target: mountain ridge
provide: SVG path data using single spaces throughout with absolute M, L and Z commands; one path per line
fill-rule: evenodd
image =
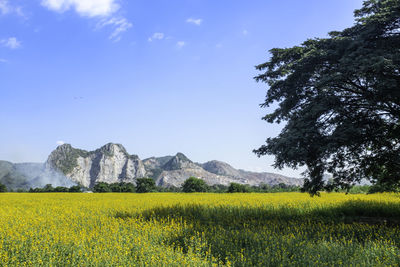
M 31 185 L 34 178 L 39 179 L 44 173 L 47 178 L 42 180 L 48 181 L 49 174 L 58 175 L 57 183 L 65 184 L 66 179 L 74 183 L 90 188 L 99 182 L 113 183 L 118 182 L 130 182 L 135 184 L 137 178 L 150 177 L 154 179 L 157 185 L 167 187 L 179 187 L 188 177 L 193 176 L 202 179 L 209 185 L 220 184 L 227 185 L 233 182 L 242 184 L 255 185 L 267 184 L 272 185 L 282 183 L 301 186 L 304 180 L 273 173 L 264 172 L 260 173 L 236 169 L 224 161 L 213 160 L 202 163 L 196 163 L 180 152 L 172 156 L 152 157 L 141 160 L 138 155 L 128 153 L 123 145 L 114 143 L 108 143 L 92 151 L 88 151 L 76 148 L 69 144 L 64 144 L 59 146 L 51 152 L 39 171 L 39 165 L 28 165 L 31 163 L 25 163 L 23 173 L 20 166 L 17 171 L 18 164 L 8 163 L 0 164 L 0 182 L 6 178 L 10 181 L 10 173 L 20 180 L 26 180 L 25 187 Z M 29 172 L 34 173 L 34 177 L 28 176 Z

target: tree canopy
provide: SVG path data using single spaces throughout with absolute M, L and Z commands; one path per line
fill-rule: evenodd
M 328 38 L 309 39 L 300 45 L 289 48 L 275 48 L 270 50 L 271 58 L 266 62 L 255 67 L 262 72 L 254 78 L 260 82 L 265 82 L 269 87 L 262 107 L 269 107 L 273 104 L 278 104 L 277 108 L 262 118 L 270 123 L 286 123 L 280 134 L 276 137 L 267 139 L 265 144 L 253 151 L 259 156 L 266 155 L 275 155 L 274 166 L 278 168 L 306 166 L 304 189 L 315 195 L 321 189 L 343 188 L 347 189 L 364 178 L 373 182 L 397 187 L 400 183 L 400 4 L 400 0 L 369 0 L 364 2 L 362 8 L 354 12 L 355 18 L 355 25 L 340 31 L 330 32 Z M 327 185 L 323 178 L 325 172 L 333 175 L 333 183 Z
M 209 187 L 205 182 L 204 180 L 194 177 L 189 177 L 189 178 L 185 180 L 185 181 L 182 185 L 182 191 L 187 193 L 198 192 L 205 192 L 209 191 Z
M 5 185 L 0 183 L 0 193 L 3 192 L 7 192 L 7 189 Z
M 151 178 L 138 178 L 136 182 L 136 192 L 140 193 L 155 192 L 156 192 L 156 188 L 155 181 Z

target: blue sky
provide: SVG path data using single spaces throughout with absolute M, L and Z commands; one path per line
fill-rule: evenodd
M 263 101 L 267 88 L 265 84 L 256 83 L 253 78 L 257 73 L 254 66 L 269 59 L 268 50 L 275 47 L 288 47 L 299 44 L 308 38 L 325 37 L 329 31 L 342 29 L 354 25 L 353 10 L 361 6 L 362 0 L 283 0 L 279 1 L 265 0 L 240 1 L 236 0 L 163 0 L 0 0 L 0 122 L 0 159 L 16 162 L 43 162 L 60 141 L 70 143 L 75 147 L 92 150 L 110 142 L 122 143 L 129 152 L 142 158 L 175 154 L 181 151 L 194 161 L 203 162 L 214 159 L 225 161 L 235 167 L 250 170 L 275 172 L 298 177 L 301 170 L 284 169 L 279 171 L 272 169 L 273 157 L 257 158 L 251 151 L 264 143 L 265 139 L 278 134 L 282 126 L 269 124 L 259 119 L 269 111 L 258 106 Z

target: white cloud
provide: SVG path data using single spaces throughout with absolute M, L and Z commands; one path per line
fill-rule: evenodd
M 0 8 L 1 14 L 4 14 L 2 15 L 10 13 L 12 10 L 12 9 L 8 3 L 8 1 L 6 0 L 0 0 Z
M 242 34 L 246 36 L 248 33 L 248 32 L 245 28 L 242 32 Z
M 202 22 L 202 19 L 199 19 L 189 18 L 185 21 L 188 23 L 194 24 L 198 26 L 200 26 Z
M 19 41 L 14 37 L 10 37 L 10 38 L 0 40 L 0 44 L 3 46 L 7 47 L 11 49 L 16 49 L 20 47 L 21 47 L 21 42 Z
M 181 48 L 185 46 L 187 44 L 183 41 L 178 41 L 176 45 L 177 45 L 178 48 Z
M 119 18 L 113 17 L 108 19 L 104 19 L 97 24 L 97 28 L 102 28 L 106 26 L 111 26 L 114 28 L 113 32 L 109 35 L 109 39 L 114 40 L 112 41 L 118 42 L 121 38 L 121 34 L 126 31 L 130 28 L 132 27 L 132 23 L 131 23 L 125 18 L 121 17 Z
M 94 18 L 100 18 L 100 21 L 96 24 L 96 29 L 99 29 L 108 26 L 114 29 L 108 38 L 112 40 L 117 43 L 121 38 L 122 33 L 126 32 L 130 28 L 132 27 L 132 23 L 125 18 L 121 16 L 117 16 L 115 13 L 120 9 L 120 5 L 117 2 L 120 0 L 42 0 L 41 2 L 42 6 L 54 11 L 61 12 L 61 13 L 69 10 L 73 10 L 80 15 L 85 17 Z
M 150 42 L 154 40 L 162 40 L 164 37 L 164 33 L 157 32 L 155 33 L 150 37 L 148 39 L 149 43 Z
M 21 6 L 14 6 L 10 5 L 8 0 L 0 0 L 0 14 L 4 15 L 13 13 L 21 17 L 27 18 L 23 11 Z
M 1 58 L 0 59 L 0 63 L 7 63 L 8 61 L 8 60 Z
M 116 0 L 42 0 L 41 4 L 47 8 L 59 12 L 64 12 L 68 10 L 72 9 L 82 16 L 94 17 L 101 16 L 108 16 L 116 12 L 120 7 L 116 2 Z
M 56 143 L 57 145 L 61 145 L 65 144 L 65 142 L 60 140 L 61 141 L 57 141 Z

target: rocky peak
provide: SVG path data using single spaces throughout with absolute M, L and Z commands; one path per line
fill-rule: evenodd
M 108 156 L 112 156 L 117 153 L 117 154 L 121 153 L 127 156 L 129 156 L 124 146 L 120 144 L 112 143 L 107 143 L 107 144 L 103 146 L 97 150 L 96 151 L 104 154 Z
M 177 158 L 181 161 L 184 162 L 193 162 L 188 158 L 183 154 L 184 153 L 179 152 L 174 156 Z
M 63 145 L 59 145 L 52 153 L 67 153 L 73 150 L 74 148 L 69 144 L 61 144 Z
M 167 162 L 164 164 L 162 168 L 169 171 L 172 170 L 177 170 L 187 168 L 195 169 L 200 167 L 195 164 L 182 153 L 179 152 L 174 156 Z
M 215 160 L 212 160 L 201 165 L 203 168 L 209 172 L 219 175 L 230 176 L 236 177 L 240 177 L 241 176 L 238 170 L 235 169 L 227 163 Z

